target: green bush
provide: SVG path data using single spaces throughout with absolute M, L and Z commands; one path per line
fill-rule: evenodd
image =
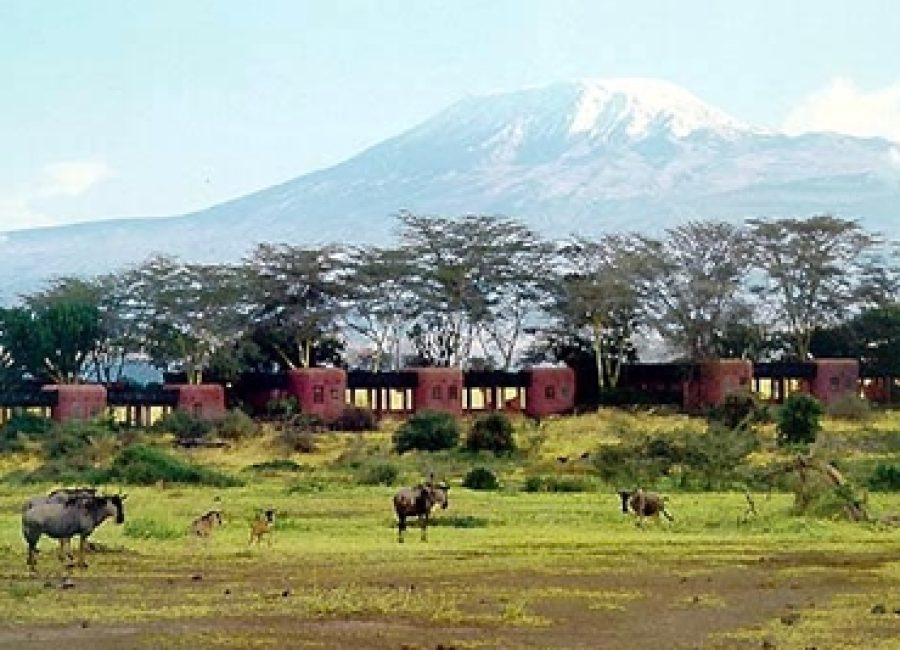
M 377 418 L 371 409 L 357 406 L 347 406 L 336 420 L 332 424 L 332 429 L 340 431 L 356 432 L 373 431 L 377 430 L 378 426 Z
M 878 491 L 900 491 L 900 463 L 878 463 L 869 477 L 866 482 L 870 489 Z
M 160 482 L 202 485 L 218 487 L 237 487 L 243 483 L 235 478 L 220 472 L 186 462 L 160 449 L 143 445 L 135 445 L 125 449 L 116 456 L 108 470 L 102 473 L 102 478 L 99 482 L 113 483 L 118 482 L 141 485 L 151 485 Z
M 231 440 L 238 440 L 252 437 L 258 434 L 260 429 L 257 423 L 249 416 L 240 409 L 231 409 L 225 415 L 215 426 L 216 435 L 222 439 Z
M 391 463 L 382 462 L 370 465 L 364 468 L 359 478 L 359 483 L 363 485 L 378 485 L 391 486 L 395 485 L 399 476 L 399 469 Z
M 822 405 L 816 398 L 804 393 L 794 393 L 788 397 L 777 413 L 778 444 L 783 445 L 813 443 L 821 426 L 820 419 L 824 412 Z
M 501 412 L 493 412 L 479 417 L 473 422 L 466 441 L 466 448 L 471 451 L 490 451 L 496 454 L 507 453 L 515 451 L 516 447 L 514 436 L 514 428 L 508 416 Z
M 20 434 L 28 436 L 37 436 L 48 433 L 53 427 L 53 421 L 46 417 L 27 412 L 24 412 L 13 415 L 0 430 L 4 435 L 9 434 Z
M 523 488 L 524 491 L 533 493 L 538 492 L 573 493 L 592 491 L 594 487 L 590 481 L 584 477 L 572 476 L 556 477 L 558 476 L 543 476 L 533 475 L 526 478 Z
M 453 448 L 457 446 L 459 438 L 459 427 L 456 418 L 447 413 L 427 411 L 423 411 L 413 415 L 396 430 L 393 437 L 393 441 L 396 451 L 401 454 L 407 451 L 413 450 L 434 451 Z
M 183 410 L 175 410 L 160 418 L 153 426 L 154 431 L 173 434 L 178 440 L 193 441 L 203 440 L 213 429 L 213 424 L 205 419 L 196 417 Z
M 496 475 L 490 469 L 482 467 L 475 467 L 470 470 L 463 479 L 462 486 L 474 490 L 495 490 L 499 489 L 500 485 Z
M 768 409 L 760 403 L 754 395 L 748 391 L 738 391 L 727 394 L 720 404 L 710 409 L 709 416 L 710 420 L 730 429 L 741 428 L 749 428 L 755 424 L 764 422 L 768 420 Z
M 266 412 L 269 417 L 276 418 L 289 418 L 299 413 L 300 411 L 299 403 L 296 397 L 292 396 L 271 399 L 266 405 Z

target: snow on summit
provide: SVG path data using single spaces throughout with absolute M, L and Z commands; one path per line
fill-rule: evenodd
M 573 82 L 578 89 L 579 97 L 569 129 L 570 134 L 587 133 L 592 137 L 605 139 L 622 132 L 633 140 L 650 136 L 659 131 L 666 131 L 676 138 L 683 138 L 697 131 L 706 130 L 725 137 L 749 132 L 758 133 L 763 130 L 751 126 L 704 102 L 677 85 L 661 80 L 635 78 L 616 79 L 589 79 Z

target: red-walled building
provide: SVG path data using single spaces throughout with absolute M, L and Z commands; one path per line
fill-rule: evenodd
M 208 420 L 217 420 L 223 418 L 226 412 L 224 387 L 219 384 L 166 384 L 165 389 L 177 391 L 178 395 L 176 410 L 184 411 L 196 417 Z
M 299 404 L 301 412 L 316 415 L 328 423 L 336 419 L 343 413 L 346 406 L 347 373 L 342 369 L 336 368 L 302 368 L 289 371 L 286 393 L 296 398 Z
M 530 380 L 526 392 L 526 403 L 525 412 L 532 417 L 540 417 L 548 415 L 566 413 L 573 410 L 575 401 L 575 371 L 569 367 L 534 367 L 529 370 Z
M 698 365 L 693 377 L 689 378 L 683 385 L 684 396 L 683 401 L 684 408 L 690 411 L 699 410 L 720 404 L 728 394 L 736 392 L 750 390 L 753 376 L 753 366 L 751 361 L 739 359 L 721 359 L 704 362 Z
M 417 376 L 417 385 L 414 390 L 413 397 L 414 410 L 418 412 L 425 410 L 445 412 L 457 416 L 462 415 L 462 404 L 463 372 L 458 368 L 416 368 L 408 370 Z
M 51 416 L 54 421 L 61 422 L 72 420 L 83 420 L 102 415 L 105 411 L 107 406 L 107 392 L 105 386 L 93 384 L 79 384 L 75 385 L 46 385 L 43 390 L 57 393 L 57 404 L 51 408 Z
M 859 390 L 859 363 L 858 359 L 836 358 L 823 358 L 815 361 L 816 370 L 815 377 L 809 380 L 808 388 L 810 393 L 824 404 L 831 404 L 845 397 L 857 395 Z

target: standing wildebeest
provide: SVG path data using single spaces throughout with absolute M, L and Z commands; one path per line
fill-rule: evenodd
M 643 521 L 644 517 L 653 517 L 659 522 L 659 515 L 662 514 L 670 521 L 674 521 L 674 517 L 667 511 L 665 503 L 666 498 L 656 493 L 645 491 L 641 488 L 636 489 L 638 490 L 628 491 L 623 490 L 618 492 L 621 499 L 623 513 L 627 514 L 629 511 L 629 507 L 636 517 L 640 526 L 643 526 Z
M 77 488 L 58 488 L 53 490 L 46 496 L 38 496 L 32 497 L 23 505 L 23 513 L 27 510 L 37 505 L 48 503 L 64 503 L 72 497 L 81 496 L 94 496 L 96 493 L 96 488 L 88 487 L 81 487 Z M 70 545 L 70 538 L 59 538 L 58 558 L 62 562 L 68 560 L 73 561 Z
M 68 540 L 76 535 L 80 536 L 79 553 L 79 566 L 86 567 L 84 556 L 86 538 L 108 517 L 114 517 L 115 523 L 120 524 L 124 522 L 123 502 L 126 495 L 99 496 L 89 490 L 82 494 L 68 495 L 64 498 L 54 496 L 29 499 L 23 508 L 22 523 L 23 535 L 28 545 L 27 564 L 32 570 L 36 570 L 36 561 L 37 543 L 42 534 L 60 540 Z
M 432 479 L 425 483 L 412 488 L 403 488 L 396 493 L 393 499 L 394 508 L 398 518 L 398 541 L 403 542 L 403 533 L 406 528 L 406 517 L 418 516 L 422 532 L 421 540 L 426 541 L 426 529 L 432 507 L 439 504 L 443 510 L 448 507 L 448 486 L 444 483 L 434 484 Z

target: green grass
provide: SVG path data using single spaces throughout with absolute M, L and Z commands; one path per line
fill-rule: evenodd
M 146 647 L 278 647 L 285 635 L 310 635 L 309 646 L 353 645 L 343 628 L 310 628 L 309 621 L 366 621 L 384 635 L 384 643 L 366 647 L 399 647 L 412 627 L 460 647 L 538 647 L 598 647 L 590 626 L 609 626 L 658 596 L 661 588 L 675 590 L 665 605 L 672 616 L 688 616 L 693 609 L 740 610 L 743 600 L 714 581 L 735 571 L 756 572 L 778 590 L 837 575 L 814 608 L 803 609 L 796 625 L 783 625 L 778 614 L 708 632 L 709 648 L 770 639 L 779 647 L 793 647 L 803 637 L 819 647 L 891 647 L 879 641 L 900 618 L 869 614 L 873 602 L 900 608 L 900 564 L 896 560 L 897 529 L 833 519 L 791 516 L 792 494 L 754 493 L 758 515 L 747 521 L 743 493 L 668 492 L 675 523 L 649 523 L 642 529 L 622 513 L 614 487 L 599 482 L 589 461 L 577 460 L 581 453 L 636 431 L 702 428 L 704 423 L 681 416 L 658 416 L 610 411 L 601 414 L 548 420 L 539 428 L 517 421 L 518 454 L 501 458 L 458 451 L 391 453 L 391 424 L 374 434 L 321 434 L 314 453 L 286 456 L 268 439 L 244 440 L 231 449 L 202 449 L 176 452 L 178 460 L 232 477 L 245 469 L 242 486 L 129 486 L 124 526 L 104 523 L 91 538 L 108 551 L 89 555 L 90 568 L 73 573 L 74 590 L 57 588 L 64 574 L 50 539 L 42 539 L 36 577 L 26 570 L 21 532 L 21 502 L 54 486 L 4 484 L 0 497 L 0 635 L 86 620 L 101 640 L 103 625 L 137 628 Z M 415 484 L 431 472 L 450 483 L 449 509 L 436 512 L 425 543 L 412 521 L 404 544 L 398 544 L 391 500 L 397 487 L 359 484 L 360 473 L 382 462 L 397 467 L 398 484 Z M 825 432 L 843 445 L 848 460 L 877 459 L 892 453 L 872 442 L 892 435 L 896 416 L 875 414 L 863 433 L 842 422 L 825 421 Z M 262 510 L 272 508 L 277 513 L 271 544 L 248 547 L 249 521 Z M 187 531 L 192 519 L 210 509 L 223 510 L 226 524 L 207 540 L 192 538 Z M 474 466 L 490 467 L 504 487 L 490 492 L 462 489 L 460 480 Z M 873 513 L 900 512 L 900 493 L 881 492 L 868 495 Z M 528 476 L 541 476 L 554 485 L 586 485 L 585 491 L 524 491 Z M 0 459 L 8 470 L 39 462 L 28 454 Z M 264 621 L 274 632 L 253 632 L 249 621 Z M 231 620 L 244 621 L 212 635 L 209 631 Z M 112 636 L 105 648 L 132 644 Z M 759 454 L 762 463 L 778 452 L 768 448 Z M 576 459 L 561 465 L 556 459 L 565 454 Z M 755 603 L 761 597 L 755 591 L 745 596 Z M 845 560 L 866 568 L 843 568 Z M 677 591 L 684 580 L 691 591 Z M 853 440 L 867 441 L 858 451 Z

